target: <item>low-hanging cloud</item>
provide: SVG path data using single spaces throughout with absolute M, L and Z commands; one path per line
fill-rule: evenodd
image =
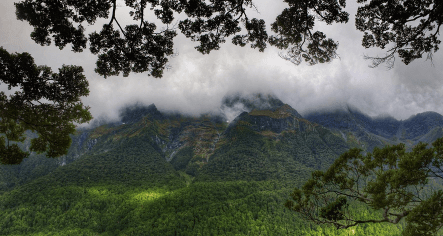
M 363 54 L 376 55 L 374 50 L 364 50 L 360 44 L 362 33 L 355 30 L 352 16 L 349 24 L 336 24 L 328 26 L 321 25 L 317 26 L 340 44 L 338 52 L 341 57 L 328 64 L 309 66 L 303 63 L 299 67 L 278 57 L 279 50 L 269 46 L 263 54 L 247 46 L 243 48 L 232 45 L 229 41 L 218 50 L 208 55 L 202 55 L 193 48 L 197 45 L 180 34 L 174 41 L 177 52 L 176 56 L 170 59 L 171 69 L 165 70 L 163 79 L 150 78 L 145 74 L 131 74 L 126 79 L 120 76 L 105 79 L 94 73 L 96 56 L 92 55 L 87 51 L 77 54 L 66 49 L 61 51 L 54 46 L 42 47 L 34 43 L 29 36 L 32 29 L 26 22 L 17 21 L 14 14 L 15 10 L 12 0 L 0 1 L 0 31 L 0 41 L 3 47 L 10 51 L 29 52 L 36 58 L 36 63 L 49 65 L 55 70 L 63 64 L 73 64 L 83 66 L 90 85 L 90 95 L 82 100 L 85 104 L 90 106 L 93 117 L 106 117 L 110 119 L 118 119 L 119 111 L 122 107 L 140 102 L 147 105 L 154 103 L 158 109 L 165 111 L 176 111 L 191 115 L 220 111 L 221 101 L 226 94 L 238 92 L 245 93 L 271 93 L 303 114 L 316 109 L 339 108 L 349 104 L 373 116 L 388 114 L 398 119 L 405 119 L 414 114 L 430 110 L 443 114 L 443 68 L 443 55 L 441 51 L 434 55 L 433 66 L 429 61 L 418 60 L 405 67 L 398 59 L 393 70 L 388 70 L 383 66 L 373 69 L 368 67 L 370 61 L 363 60 Z M 269 25 L 286 5 L 282 2 L 277 3 L 261 0 L 255 2 L 259 13 L 252 11 L 255 17 L 264 18 Z M 347 8 L 351 13 L 356 10 L 356 5 L 350 3 Z

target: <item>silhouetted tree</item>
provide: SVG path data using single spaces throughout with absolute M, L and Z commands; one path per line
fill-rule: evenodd
M 63 48 L 68 44 L 72 44 L 72 51 L 81 52 L 90 41 L 90 52 L 98 55 L 95 71 L 104 77 L 122 74 L 127 77 L 130 72 L 146 72 L 155 77 L 161 77 L 169 58 L 173 53 L 173 38 L 177 35 L 175 27 L 170 28 L 176 14 L 183 13 L 187 16 L 178 22 L 178 28 L 184 35 L 192 40 L 201 43 L 195 48 L 202 53 L 206 54 L 218 49 L 231 35 L 233 44 L 243 46 L 247 44 L 262 51 L 270 44 L 287 51 L 282 57 L 296 64 L 300 64 L 303 60 L 311 65 L 328 62 L 337 57 L 338 43 L 320 31 L 312 32 L 316 22 L 321 21 L 327 24 L 338 23 L 348 23 L 349 13 L 344 10 L 347 0 L 284 0 L 288 5 L 271 25 L 275 35 L 268 36 L 264 20 L 255 18 L 250 19 L 246 12 L 248 8 L 256 9 L 253 0 L 125 0 L 125 5 L 133 9 L 128 13 L 138 23 L 122 26 L 119 22 L 117 15 L 117 0 L 90 0 L 62 1 L 25 0 L 16 4 L 18 19 L 27 21 L 35 28 L 31 35 L 34 41 L 42 45 L 49 45 L 53 40 L 56 46 Z M 443 3 L 439 0 L 356 0 L 361 4 L 356 15 L 356 28 L 364 33 L 362 44 L 365 48 L 376 47 L 383 49 L 387 48 L 387 55 L 380 57 L 365 57 L 372 60 L 372 67 L 387 62 L 389 67 L 393 66 L 395 56 L 399 56 L 406 65 L 427 53 L 427 59 L 432 59 L 432 53 L 436 52 L 440 43 L 438 36 L 443 19 Z M 86 36 L 84 24 L 94 24 L 98 18 L 110 18 L 109 22 L 104 24 L 100 32 L 94 32 Z M 147 12 L 153 13 L 166 26 L 157 31 L 157 25 L 145 20 Z

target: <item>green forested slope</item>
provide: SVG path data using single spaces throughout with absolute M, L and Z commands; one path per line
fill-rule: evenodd
M 177 115 L 161 115 L 154 106 L 143 110 L 131 109 L 125 124 L 102 125 L 93 129 L 80 131 L 73 139 L 73 144 L 68 156 L 60 159 L 43 159 L 34 156 L 27 161 L 35 166 L 28 171 L 38 173 L 18 181 L 6 182 L 17 175 L 2 170 L 4 190 L 0 195 L 0 235 L 399 235 L 402 225 L 365 225 L 342 231 L 310 224 L 294 213 L 285 209 L 283 205 L 293 187 L 301 185 L 309 176 L 312 170 L 325 168 L 348 147 L 343 139 L 323 127 L 303 119 L 290 107 L 284 105 L 275 109 L 265 110 L 255 110 L 244 114 L 235 121 L 228 125 L 217 118 L 206 116 L 194 118 Z M 359 208 L 362 216 L 373 214 L 365 208 Z M 5 186 L 9 183 L 19 183 L 14 186 Z M 46 165 L 44 160 L 54 161 Z
M 256 110 L 250 113 L 242 113 L 227 129 L 222 143 L 210 158 L 207 164 L 202 167 L 197 176 L 197 180 L 277 180 L 294 183 L 300 182 L 313 170 L 326 168 L 343 152 L 347 150 L 346 143 L 341 139 L 322 127 L 288 113 L 282 112 L 277 113 L 283 118 L 259 114 Z
M 287 188 L 281 188 L 278 181 L 258 181 L 198 182 L 193 183 L 186 187 L 164 185 L 160 187 L 152 187 L 149 183 L 133 186 L 118 184 L 72 184 L 60 186 L 37 181 L 27 187 L 23 186 L 0 197 L 1 211 L 0 226 L 2 235 L 397 235 L 401 226 L 383 225 L 370 225 L 343 231 L 308 224 L 283 207 L 283 202 L 288 193 Z M 361 214 L 368 214 L 364 208 Z

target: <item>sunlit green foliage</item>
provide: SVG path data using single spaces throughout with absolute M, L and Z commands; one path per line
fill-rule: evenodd
M 137 186 L 98 184 L 77 185 L 73 184 L 62 187 L 54 187 L 40 180 L 30 185 L 24 186 L 0 196 L 0 235 L 63 235 L 86 234 L 113 235 L 257 235 L 320 235 L 332 235 L 397 235 L 402 228 L 364 226 L 351 228 L 348 232 L 311 225 L 284 208 L 282 204 L 289 190 L 281 187 L 278 181 L 250 182 L 239 181 L 233 182 L 220 182 L 194 183 L 186 187 L 169 186 L 155 187 L 146 182 Z

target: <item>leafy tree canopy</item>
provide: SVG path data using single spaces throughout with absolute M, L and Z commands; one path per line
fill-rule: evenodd
M 344 229 L 361 224 L 370 223 L 381 223 L 385 222 L 395 224 L 404 218 L 407 225 L 402 235 L 436 235 L 438 230 L 443 226 L 443 192 L 440 187 L 434 188 L 437 183 L 443 179 L 443 137 L 434 142 L 432 148 L 427 148 L 427 144 L 420 143 L 410 152 L 406 152 L 404 144 L 374 149 L 373 153 L 362 155 L 362 149 L 352 149 L 341 155 L 328 170 L 313 172 L 311 177 L 301 189 L 295 189 L 291 195 L 292 199 L 287 201 L 286 207 L 299 213 L 307 219 L 319 224 L 330 224 L 339 229 Z M 378 216 L 372 215 L 358 215 L 358 209 L 362 204 L 378 212 Z
M 192 40 L 201 43 L 195 48 L 204 55 L 220 48 L 220 44 L 231 38 L 233 44 L 243 46 L 247 44 L 262 51 L 270 44 L 287 51 L 282 57 L 298 65 L 304 60 L 311 65 L 328 62 L 337 57 L 338 43 L 320 31 L 313 31 L 315 22 L 321 21 L 327 24 L 338 23 L 348 23 L 349 13 L 344 10 L 347 0 L 284 0 L 288 5 L 270 26 L 275 35 L 268 35 L 264 20 L 248 17 L 247 8 L 256 9 L 253 0 L 125 0 L 125 4 L 133 9 L 128 13 L 137 24 L 120 25 L 117 15 L 117 0 L 67 0 L 61 1 L 25 0 L 16 4 L 17 19 L 28 21 L 34 28 L 31 37 L 37 44 L 50 45 L 53 41 L 60 49 L 71 43 L 73 52 L 82 52 L 87 46 L 89 40 L 89 50 L 98 56 L 95 71 L 104 77 L 122 74 L 127 77 L 130 72 L 146 72 L 155 77 L 161 77 L 169 58 L 173 53 L 173 38 L 177 35 L 176 28 L 167 27 L 174 22 L 174 16 L 183 12 L 187 18 L 178 21 L 178 28 L 184 35 Z M 384 57 L 366 57 L 373 60 L 372 66 L 377 66 L 384 62 L 393 67 L 395 56 L 399 56 L 406 65 L 425 54 L 432 59 L 432 53 L 436 52 L 440 43 L 438 36 L 443 19 L 443 2 L 439 0 L 356 0 L 360 5 L 356 14 L 356 28 L 364 33 L 362 44 L 365 48 L 376 47 L 387 50 Z M 104 24 L 100 32 L 95 32 L 85 35 L 85 24 L 94 24 L 98 18 L 108 18 L 109 22 Z M 162 30 L 157 30 L 157 25 L 146 20 L 148 10 L 166 25 Z
M 56 157 L 66 154 L 71 142 L 69 135 L 74 133 L 75 129 L 74 122 L 83 123 L 93 119 L 88 111 L 89 107 L 85 107 L 80 100 L 81 96 L 89 95 L 88 83 L 83 73 L 82 67 L 76 66 L 62 66 L 57 73 L 53 73 L 49 67 L 35 65 L 33 57 L 27 53 L 20 53 L 10 54 L 0 46 L 0 84 L 6 84 L 9 90 L 17 90 L 8 97 L 4 91 L 0 91 L 0 147 L 0 164 L 17 164 L 30 154 L 22 150 L 17 143 L 25 141 L 25 131 L 27 130 L 38 133 L 38 137 L 32 139 L 29 150 L 41 153 L 46 152 L 46 157 Z

